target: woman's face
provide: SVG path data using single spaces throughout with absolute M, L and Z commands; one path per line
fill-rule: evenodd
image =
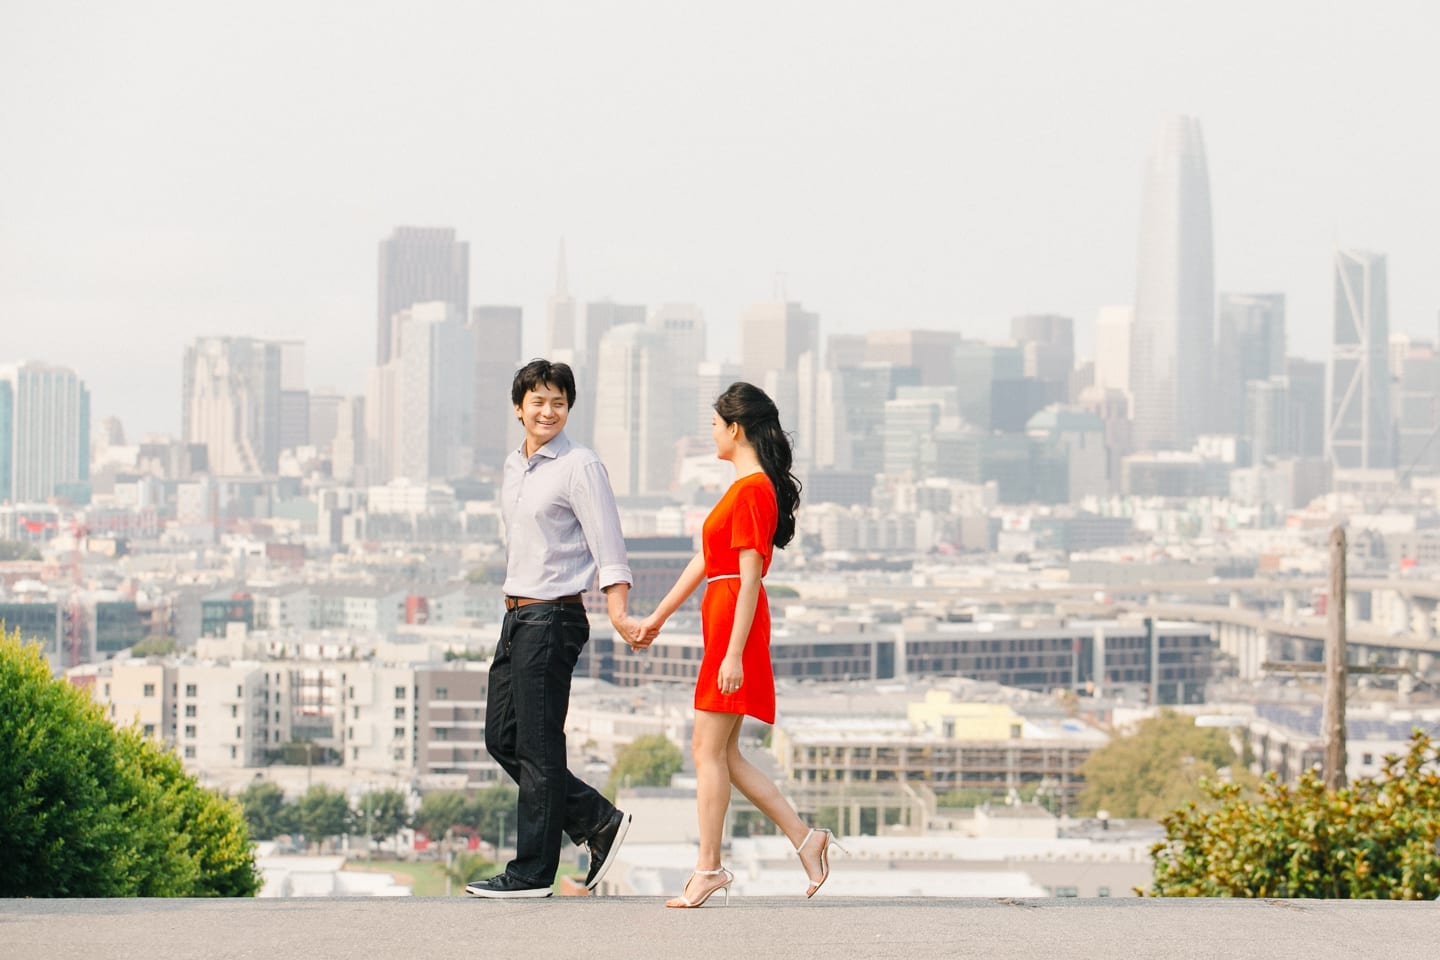
M 736 445 L 736 438 L 740 429 L 739 424 L 728 424 L 717 412 L 712 414 L 712 434 L 715 444 L 717 458 L 723 460 L 732 460 Z

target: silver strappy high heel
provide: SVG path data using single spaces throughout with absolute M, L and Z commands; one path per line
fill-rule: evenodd
M 843 852 L 849 853 L 836 841 L 832 832 L 825 828 L 811 828 L 800 844 L 795 847 L 798 856 L 811 840 L 812 836 L 818 835 L 821 837 L 818 855 L 818 861 L 821 873 L 818 879 L 810 874 L 802 856 L 800 860 L 810 882 L 805 894 L 806 898 L 812 898 L 829 877 L 829 848 L 832 844 Z
M 694 908 L 702 906 L 715 892 L 723 890 L 725 895 L 725 905 L 728 906 L 729 887 L 735 876 L 723 866 L 714 870 L 694 870 L 690 878 L 703 877 L 724 878 L 717 882 L 713 881 L 702 889 L 698 896 L 693 900 L 685 896 L 685 890 L 678 896 L 667 901 L 666 906 L 672 908 Z M 686 889 L 690 886 L 687 879 Z

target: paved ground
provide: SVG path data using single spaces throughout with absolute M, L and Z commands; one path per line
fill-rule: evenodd
M 695 911 L 665 910 L 659 900 L 635 898 L 572 898 L 502 902 L 438 898 L 210 901 L 184 900 L 0 900 L 0 960 L 188 960 L 192 958 L 254 958 L 258 960 L 394 958 L 429 960 L 544 957 L 583 960 L 650 960 L 804 958 L 1026 958 L 1161 958 L 1235 960 L 1258 958 L 1432 960 L 1440 954 L 1440 904 L 1349 901 L 1114 900 L 854 900 L 822 896 L 814 900 L 734 898 L 727 909 L 716 902 Z

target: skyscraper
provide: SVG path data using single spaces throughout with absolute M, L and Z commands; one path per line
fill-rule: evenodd
M 1407 339 L 1398 362 L 1399 371 L 1394 384 L 1394 407 L 1397 439 L 1396 462 L 1401 469 L 1420 475 L 1440 473 L 1440 443 L 1435 443 L 1435 434 L 1440 428 L 1440 353 L 1432 342 Z
M 448 302 L 417 304 L 396 314 L 396 351 L 390 363 L 397 370 L 391 399 L 394 406 L 390 446 L 387 452 L 390 479 L 402 477 L 418 482 L 455 477 L 468 473 L 473 465 L 473 348 L 462 318 Z
M 568 275 L 565 245 L 562 238 L 557 259 L 556 288 L 547 305 L 545 357 L 555 362 L 575 363 L 578 344 L 576 326 L 576 306 L 568 287 Z
M 1131 346 L 1134 315 L 1133 307 L 1126 305 L 1112 305 L 1099 308 L 1096 323 L 1094 385 L 1102 391 L 1117 390 L 1125 396 L 1129 406 L 1131 369 Z
M 1394 467 L 1388 357 L 1389 339 L 1385 256 L 1367 251 L 1342 249 L 1336 254 L 1333 345 L 1327 383 L 1326 457 L 1336 469 L 1386 469 Z
M 1011 321 L 1011 339 L 1021 346 L 1023 352 L 1025 377 L 1064 387 L 1054 399 L 1059 403 L 1068 399 L 1068 383 L 1075 366 L 1074 333 L 1074 321 L 1069 317 L 1047 314 L 1016 316 Z
M 472 309 L 470 329 L 475 348 L 474 399 L 474 441 L 476 466 L 499 470 L 508 451 L 518 444 L 521 433 L 510 398 L 510 389 L 515 371 L 522 362 L 523 310 L 518 306 L 478 306 Z
M 393 346 L 392 319 L 396 313 L 417 303 L 437 301 L 449 303 L 462 318 L 468 313 L 469 242 L 457 242 L 453 228 L 397 227 L 390 238 L 379 242 L 377 333 L 377 365 L 383 365 L 391 359 Z
M 668 491 L 676 448 L 671 442 L 670 369 L 662 335 L 642 324 L 623 324 L 610 330 L 601 340 L 598 351 L 594 449 L 607 466 L 617 496 L 635 496 Z
M 31 362 L 0 368 L 0 502 L 44 501 L 56 495 L 86 499 L 88 495 L 78 496 L 89 479 L 89 393 L 85 385 L 70 368 Z
M 793 374 L 797 371 L 800 356 L 808 351 L 819 355 L 819 315 L 805 310 L 799 303 L 778 301 L 754 305 L 744 312 L 741 322 L 742 371 L 746 379 L 757 385 L 762 385 L 768 371 L 775 370 Z
M 1326 414 L 1326 365 L 1319 361 L 1309 361 L 1292 357 L 1287 359 L 1285 367 L 1288 390 L 1287 423 L 1292 452 L 1296 457 L 1316 459 L 1322 458 L 1325 452 Z
M 708 429 L 697 434 L 695 420 L 683 413 L 695 408 L 698 402 L 697 379 L 699 365 L 705 360 L 706 346 L 706 327 L 702 312 L 697 305 L 686 303 L 666 303 L 655 309 L 646 322 L 663 339 L 671 368 L 670 387 L 672 418 L 672 441 L 687 436 L 709 437 Z
M 280 343 L 244 337 L 200 337 L 187 347 L 184 361 L 182 395 L 182 428 L 185 441 L 207 446 L 209 473 L 223 476 L 253 476 L 276 472 L 281 434 L 282 352 Z
M 1135 446 L 1139 450 L 1190 449 L 1197 434 L 1206 428 L 1205 411 L 1209 402 L 1214 331 L 1213 254 L 1210 199 L 1205 151 L 1199 123 L 1195 117 L 1182 116 L 1169 119 L 1162 127 L 1147 162 L 1142 203 L 1134 325 L 1132 335 L 1131 374 Z
M 1246 413 L 1247 384 L 1284 375 L 1286 359 L 1285 318 L 1285 298 L 1283 294 L 1243 294 L 1227 293 L 1220 296 L 1216 350 L 1214 361 L 1215 387 L 1211 400 L 1213 414 L 1210 429 L 1222 434 L 1240 434 L 1250 414 Z
M 598 380 L 604 373 L 600 367 L 600 345 L 609 331 L 623 325 L 643 325 L 646 319 L 646 307 L 640 304 L 622 304 L 607 300 L 586 303 L 583 337 L 577 337 L 577 341 L 584 348 L 569 360 L 573 367 L 576 379 L 577 399 L 567 426 L 567 432 L 580 443 L 591 444 L 595 436 L 597 411 L 596 401 Z

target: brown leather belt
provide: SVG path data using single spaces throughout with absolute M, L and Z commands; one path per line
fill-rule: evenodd
M 512 611 L 518 608 L 538 604 L 550 604 L 583 606 L 583 597 L 579 593 L 555 599 L 543 599 L 508 596 L 504 597 L 504 606 L 507 611 Z

